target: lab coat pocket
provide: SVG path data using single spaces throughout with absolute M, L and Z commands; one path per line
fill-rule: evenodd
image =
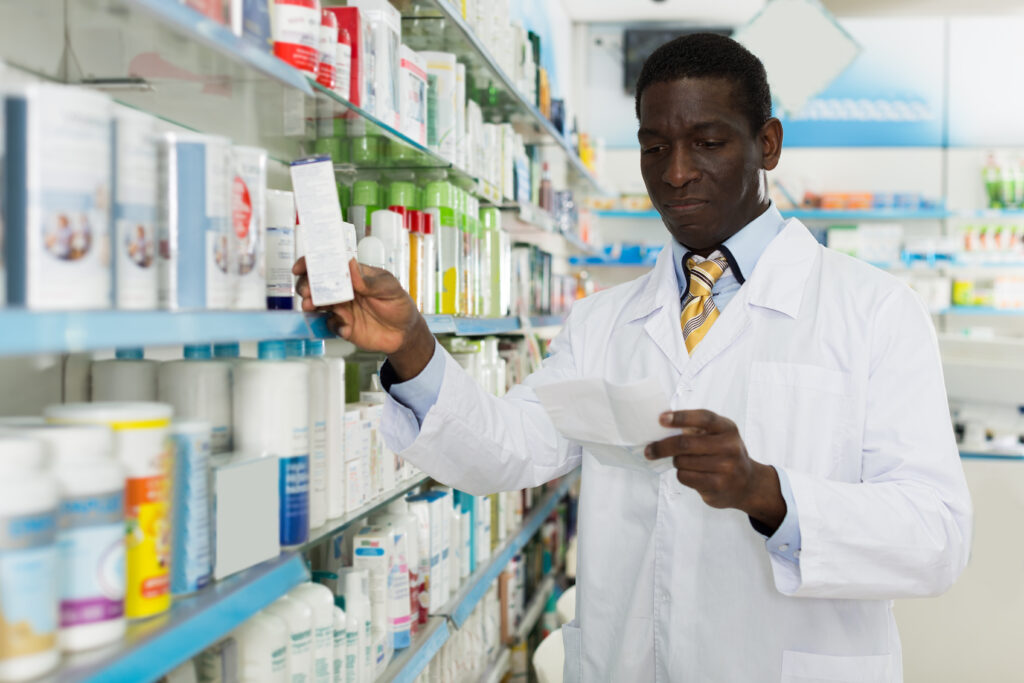
M 573 625 L 575 621 L 563 625 L 561 629 L 565 656 L 563 674 L 563 683 L 582 683 L 582 659 L 581 632 L 579 627 Z
M 783 655 L 781 683 L 888 683 L 893 680 L 892 661 L 891 655 L 848 656 L 833 656 L 792 651 L 784 651 Z
M 752 459 L 762 463 L 789 467 L 796 470 L 827 477 L 836 470 L 842 445 L 850 425 L 850 378 L 848 373 L 812 365 L 776 362 L 756 362 L 751 365 L 745 428 L 741 434 Z

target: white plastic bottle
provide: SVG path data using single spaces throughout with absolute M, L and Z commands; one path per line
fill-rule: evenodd
M 335 605 L 333 612 L 333 683 L 346 683 L 347 671 L 348 635 L 345 611 Z
M 21 626 L 6 629 L 2 636 L 3 648 L 0 652 L 0 681 L 23 681 L 37 677 L 53 669 L 60 662 L 57 639 L 58 623 L 57 524 L 58 484 L 46 470 L 43 443 L 26 437 L 0 434 L 0 618 L 4 624 Z
M 404 251 L 402 233 L 405 232 L 401 215 L 392 211 L 385 209 L 372 212 L 371 218 L 371 235 L 382 241 L 385 249 L 386 269 L 398 279 L 404 289 L 408 290 L 408 268 L 403 266 L 408 258 L 408 243 L 404 242 Z
M 157 373 L 160 365 L 158 361 L 144 359 L 143 348 L 124 348 L 115 350 L 115 359 L 95 361 L 91 364 L 91 401 L 155 401 L 157 396 Z
M 410 530 L 407 519 L 402 515 L 386 514 L 371 518 L 371 524 L 391 529 L 393 555 L 387 579 L 387 628 L 393 649 L 401 649 L 411 645 L 411 611 L 409 565 L 411 558 L 409 549 Z
M 375 236 L 368 235 L 360 240 L 358 244 L 358 262 L 370 266 L 387 270 L 388 264 L 387 248 L 384 242 Z
M 313 663 L 313 612 L 307 603 L 285 595 L 269 605 L 264 611 L 284 619 L 288 627 L 288 679 L 290 683 L 310 683 Z
M 284 618 L 269 611 L 262 611 L 247 620 L 232 633 L 236 646 L 237 676 L 238 683 L 289 683 L 288 664 L 289 626 Z
M 236 429 L 236 451 L 259 457 L 275 457 L 279 459 L 281 476 L 280 523 L 280 541 L 282 546 L 289 547 L 304 544 L 309 537 L 309 469 L 308 364 L 297 360 L 286 360 L 284 341 L 259 342 L 259 360 L 240 363 L 235 370 L 233 394 L 234 422 Z
M 346 366 L 344 358 L 322 356 L 326 374 L 325 389 L 326 422 L 325 439 L 325 448 L 327 460 L 327 484 L 326 488 L 327 508 L 327 517 L 332 520 L 343 516 L 347 509 L 346 454 L 345 434 L 346 430 Z M 320 353 L 324 348 L 322 343 L 313 347 L 314 354 Z
M 292 310 L 293 304 L 295 279 L 291 271 L 296 259 L 295 229 L 296 213 L 292 192 L 273 190 L 267 190 L 266 276 L 267 288 L 266 294 L 267 308 L 271 310 Z
M 216 454 L 233 451 L 232 372 L 235 366 L 232 361 L 212 358 L 212 349 L 210 345 L 186 345 L 183 350 L 184 359 L 165 362 L 160 367 L 158 385 L 159 400 L 172 406 L 175 418 L 201 420 L 209 423 L 211 427 L 211 453 Z
M 362 683 L 369 680 L 372 670 L 371 647 L 373 629 L 369 596 L 369 573 L 366 569 L 345 568 L 339 571 L 339 588 L 343 593 L 343 599 L 349 637 L 348 644 L 347 683 Z
M 309 434 L 310 446 L 309 523 L 312 530 L 326 523 L 328 510 L 327 401 L 327 365 L 323 358 L 325 351 L 324 342 L 320 340 L 307 340 L 304 344 L 304 361 L 309 365 Z
M 294 587 L 287 595 L 308 605 L 312 611 L 313 631 L 312 683 L 331 683 L 333 676 L 334 644 L 334 596 L 330 589 L 320 583 L 306 582 Z
M 213 566 L 212 532 L 210 502 L 210 485 L 211 425 L 206 420 L 174 420 L 171 426 L 171 439 L 174 445 L 172 473 L 172 521 L 171 528 L 172 542 L 171 591 L 174 596 L 189 594 L 202 589 L 212 580 Z
M 385 512 L 371 518 L 371 523 L 394 526 L 396 530 L 396 565 L 405 564 L 405 579 L 394 580 L 391 585 L 392 599 L 398 601 L 404 599 L 409 604 L 408 621 L 404 621 L 405 613 L 403 609 L 400 613 L 401 621 L 396 629 L 395 648 L 408 646 L 401 643 L 415 635 L 418 629 L 419 603 L 419 593 L 423 582 L 420 575 L 422 560 L 420 549 L 420 531 L 417 517 L 409 511 L 409 506 L 405 498 L 399 498 L 388 504 Z M 429 556 L 427 556 L 425 565 L 429 570 Z M 396 610 L 401 605 L 396 604 Z
M 80 651 L 104 645 L 119 640 L 125 632 L 124 605 L 124 563 L 125 559 L 124 506 L 125 469 L 114 455 L 111 429 L 101 425 L 49 426 L 23 430 L 25 435 L 43 441 L 49 457 L 49 469 L 59 484 L 61 497 L 59 513 L 58 552 L 60 584 L 60 648 L 65 651 Z
M 438 253 L 436 229 L 434 221 L 436 214 L 423 212 L 423 232 L 420 236 L 422 243 L 422 260 L 420 267 L 423 273 L 424 284 L 423 303 L 424 307 L 423 314 L 435 314 L 437 310 Z

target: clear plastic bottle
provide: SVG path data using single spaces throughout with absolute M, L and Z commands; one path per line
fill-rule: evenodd
M 426 277 L 424 253 L 423 212 L 412 210 L 409 214 L 409 293 L 421 313 L 426 313 Z
M 424 201 L 425 211 L 433 216 L 432 223 L 438 237 L 438 296 L 437 313 L 454 315 L 463 314 L 462 299 L 462 283 L 461 276 L 463 256 L 462 233 L 456 220 L 455 199 L 453 195 L 454 188 L 448 182 L 433 182 L 426 185 Z
M 423 253 L 422 260 L 423 266 L 424 292 L 423 299 L 424 305 L 423 314 L 433 314 L 437 313 L 438 269 L 437 260 L 438 256 L 437 239 L 435 232 L 434 215 L 422 211 L 422 232 L 421 236 Z

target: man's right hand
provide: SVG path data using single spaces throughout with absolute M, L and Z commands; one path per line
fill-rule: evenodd
M 420 373 L 434 354 L 435 340 L 414 302 L 395 277 L 385 270 L 359 264 L 353 259 L 349 264 L 354 295 L 352 301 L 318 309 L 312 302 L 304 258 L 300 258 L 291 271 L 299 276 L 296 291 L 302 298 L 302 310 L 306 312 L 321 310 L 329 313 L 328 326 L 336 334 L 363 349 L 387 354 L 396 374 L 403 380 L 411 379 Z

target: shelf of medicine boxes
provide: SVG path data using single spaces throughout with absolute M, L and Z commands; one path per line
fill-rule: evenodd
M 169 613 L 142 621 L 131 622 L 123 640 L 116 645 L 67 660 L 55 677 L 61 681 L 96 683 L 153 680 L 181 664 L 221 638 L 296 585 L 309 579 L 308 572 L 300 555 L 290 552 L 219 581 L 191 596 L 177 599 Z
M 438 616 L 431 617 L 427 624 L 413 640 L 412 645 L 397 654 L 377 682 L 412 683 L 451 635 L 451 628 L 460 629 L 509 562 L 539 530 L 550 514 L 579 478 L 581 470 L 577 469 L 561 478 L 532 509 L 525 517 L 519 530 L 495 549 L 489 561 L 474 572 L 450 601 L 439 610 Z
M 0 58 L 33 74 L 55 81 L 86 85 L 110 93 L 116 100 L 192 130 L 230 137 L 234 143 L 264 147 L 273 158 L 286 162 L 304 154 L 314 136 L 312 115 L 314 92 L 306 76 L 258 46 L 234 35 L 230 29 L 204 16 L 184 3 L 167 0 L 39 0 L 30 3 L 0 2 Z
M 511 647 L 527 639 L 544 613 L 548 600 L 555 588 L 555 580 L 554 576 L 548 576 L 541 583 L 534 592 L 533 596 L 524 611 L 523 619 L 517 628 L 513 642 L 504 644 L 498 648 L 478 679 L 479 683 L 500 683 L 505 674 L 508 670 L 511 652 Z
M 554 144 L 562 149 L 572 175 L 589 186 L 595 193 L 607 196 L 606 191 L 595 176 L 584 164 L 568 140 L 525 96 L 499 65 L 450 0 L 406 0 L 396 3 L 403 11 L 403 42 L 417 50 L 441 50 L 454 53 L 467 68 L 467 85 L 484 94 L 479 100 L 486 121 L 509 121 L 523 137 L 526 144 Z
M 803 220 L 940 220 L 948 218 L 956 214 L 945 209 L 887 209 L 853 210 L 797 209 L 784 209 L 780 211 L 785 218 L 797 218 Z M 594 212 L 597 216 L 609 218 L 661 219 L 656 210 L 639 211 L 617 210 L 598 210 Z

